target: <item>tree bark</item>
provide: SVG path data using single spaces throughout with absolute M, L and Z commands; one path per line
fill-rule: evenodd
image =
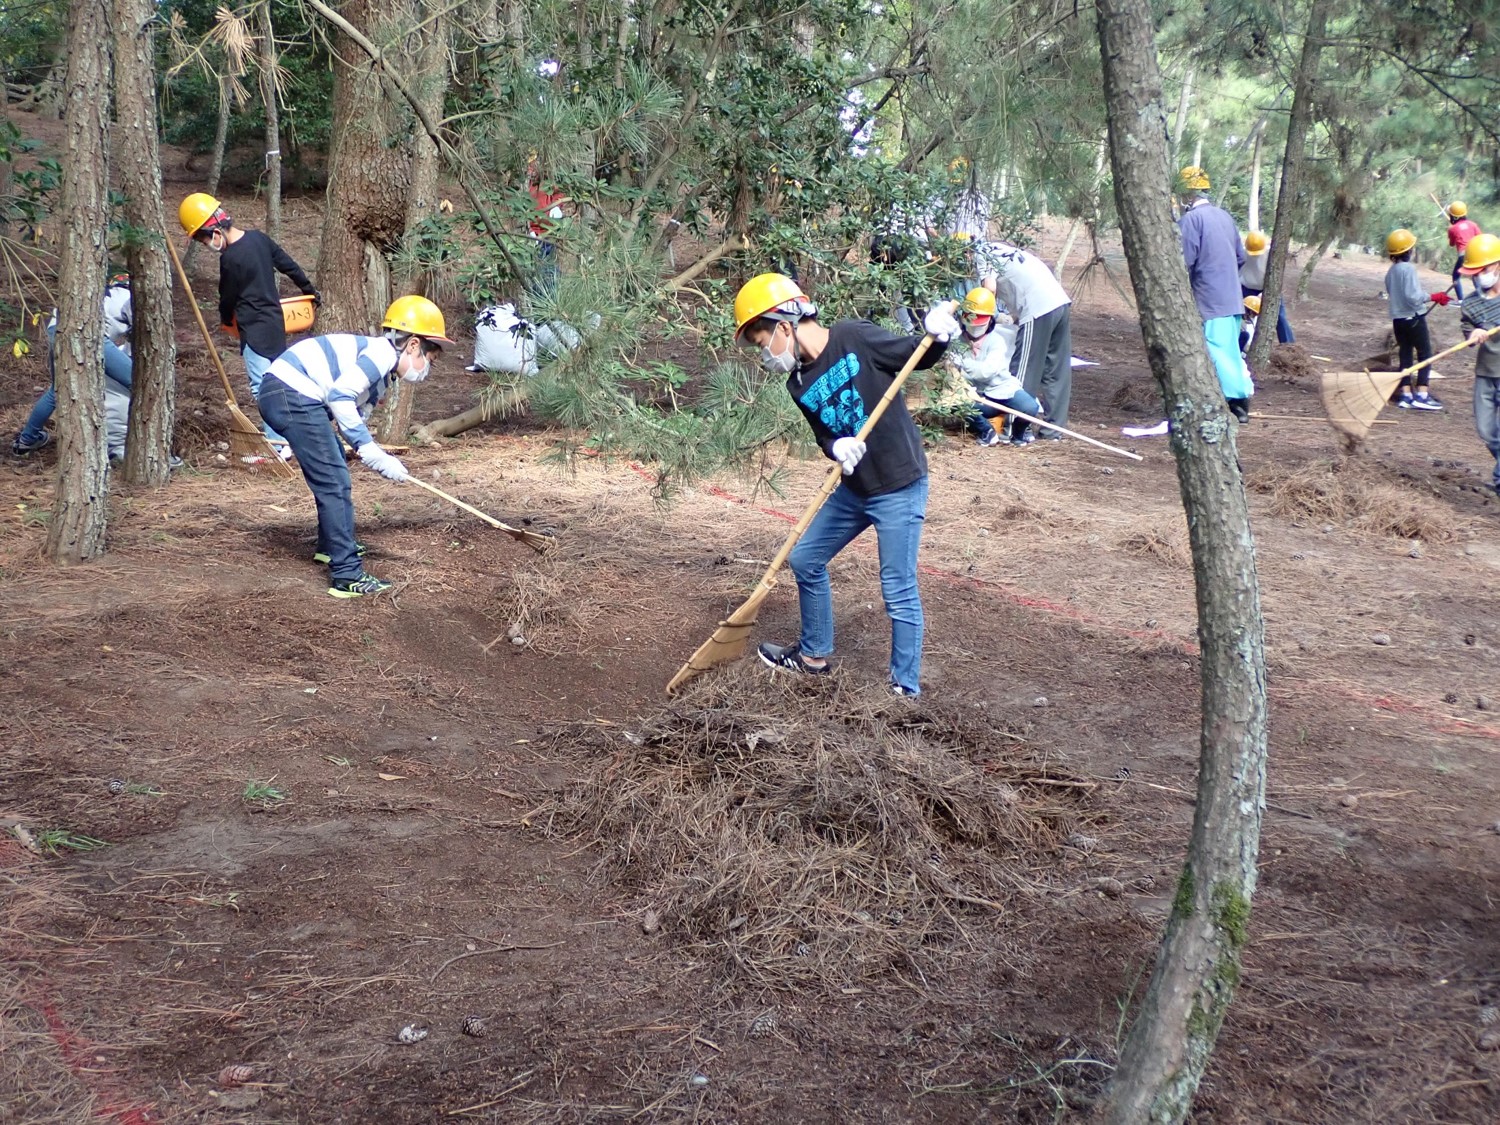
M 1336 232 L 1330 230 L 1324 237 L 1312 254 L 1300 274 L 1296 295 L 1299 302 L 1307 299 L 1315 268 L 1325 256 L 1337 237 Z
M 57 407 L 58 468 L 56 494 L 46 547 L 50 559 L 65 566 L 95 557 L 104 551 L 108 512 L 107 439 L 104 413 L 102 298 L 107 263 L 108 185 L 107 125 L 110 99 L 109 12 L 106 0 L 74 0 L 69 9 L 68 65 L 64 99 L 66 162 L 60 193 L 59 315 L 54 348 Z
M 1262 151 L 1263 136 L 1261 131 L 1257 130 L 1253 139 L 1251 161 L 1252 169 L 1248 203 L 1247 221 L 1249 230 L 1256 231 L 1261 230 L 1260 222 Z
M 129 245 L 127 253 L 132 282 L 132 393 L 124 477 L 129 482 L 159 487 L 168 483 L 175 408 L 175 342 L 172 324 L 172 277 L 161 237 L 171 237 L 165 225 L 157 132 L 154 41 L 150 26 L 156 10 L 152 0 L 113 0 L 117 146 L 127 222 L 140 233 Z
M 262 0 L 258 6 L 260 87 L 265 115 L 266 170 L 266 232 L 272 240 L 279 241 L 281 237 L 281 209 L 282 163 L 280 149 L 279 105 L 277 93 L 276 75 L 278 62 L 270 4 L 270 0 Z
M 319 315 L 326 331 L 365 332 L 378 322 L 390 297 L 387 258 L 404 231 L 409 173 L 408 146 L 391 144 L 389 139 L 404 135 L 392 98 L 387 96 L 376 66 L 345 34 L 334 34 L 334 87 L 331 117 L 335 124 L 329 162 L 329 183 L 316 276 L 324 303 Z M 394 26 L 403 7 L 398 0 L 351 0 L 340 13 L 357 29 L 378 40 Z
M 1171 142 L 1171 149 L 1174 162 L 1180 153 L 1187 120 L 1191 107 L 1193 87 L 1196 73 L 1196 65 L 1189 61 L 1184 74 L 1176 115 L 1174 119 Z
M 1232 425 L 1205 345 L 1166 194 L 1160 186 L 1170 178 L 1168 136 L 1149 0 L 1096 0 L 1117 207 L 1150 364 L 1163 392 L 1193 555 L 1201 662 L 1200 764 L 1196 808 L 1186 862 L 1149 986 L 1123 1047 L 1107 1097 L 1104 1119 L 1114 1125 L 1179 1122 L 1186 1118 L 1236 986 L 1255 881 L 1265 777 L 1266 717 L 1263 625 L 1248 508 Z
M 426 3 L 418 3 L 413 12 L 417 22 L 430 18 L 419 33 L 421 40 L 417 70 L 411 83 L 418 100 L 430 118 L 440 119 L 448 85 L 448 59 L 450 26 L 444 10 L 428 11 Z M 435 141 L 418 128 L 412 140 L 413 150 L 403 238 L 410 238 L 418 224 L 437 213 L 440 152 Z M 375 419 L 374 434 L 383 443 L 403 440 L 410 429 L 417 386 L 399 379 Z M 429 280 L 424 272 L 406 268 L 395 279 L 395 289 L 402 294 L 415 293 L 426 295 Z M 407 50 L 412 46 L 408 36 Z
M 1331 0 L 1313 0 L 1308 19 L 1308 25 L 1294 82 L 1294 94 L 1288 129 L 1288 134 L 1262 300 L 1262 308 L 1275 310 L 1281 298 L 1285 265 L 1293 232 L 1293 216 L 1304 159 L 1306 142 L 1312 111 L 1313 93 L 1318 81 L 1318 66 L 1324 42 Z M 1247 359 L 1253 371 L 1263 370 L 1276 337 L 1273 332 L 1257 333 L 1251 344 Z
M 224 75 L 218 75 L 219 99 L 218 116 L 209 172 L 204 190 L 211 196 L 216 196 L 221 178 L 226 156 L 228 130 L 232 96 L 228 80 Z M 198 241 L 193 241 L 188 244 L 185 266 L 191 276 L 199 245 Z

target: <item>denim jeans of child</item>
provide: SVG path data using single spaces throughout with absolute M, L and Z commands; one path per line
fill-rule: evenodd
M 928 479 L 924 477 L 900 490 L 873 497 L 862 497 L 841 483 L 814 519 L 788 560 L 798 585 L 801 621 L 800 650 L 809 657 L 825 657 L 834 651 L 834 621 L 828 563 L 868 526 L 876 527 L 882 597 L 892 624 L 890 675 L 892 682 L 911 694 L 918 693 L 923 629 L 923 613 L 917 583 L 917 560 L 929 489 Z

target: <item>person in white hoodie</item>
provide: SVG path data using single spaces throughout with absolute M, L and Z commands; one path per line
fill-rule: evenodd
M 999 407 L 1004 406 L 1035 416 L 1040 416 L 1041 406 L 1010 370 L 1017 329 L 1011 324 L 1001 322 L 994 293 L 981 286 L 970 290 L 963 299 L 960 313 L 961 337 L 951 345 L 946 358 L 955 365 L 979 398 L 966 421 L 976 430 L 978 446 L 988 447 L 1006 443 L 1024 446 L 1035 440 L 1027 420 L 1007 415 Z M 998 417 L 1011 419 L 1008 436 L 1004 420 L 998 432 L 990 420 Z
M 1011 373 L 1020 380 L 1025 390 L 1044 404 L 1047 419 L 1059 426 L 1067 427 L 1071 396 L 1071 358 L 1070 297 L 1044 261 L 1040 257 L 1003 242 L 986 242 L 975 249 L 980 285 L 994 293 L 1017 324 L 1016 344 L 1010 365 Z M 1048 430 L 1043 436 L 1056 439 L 1063 435 Z

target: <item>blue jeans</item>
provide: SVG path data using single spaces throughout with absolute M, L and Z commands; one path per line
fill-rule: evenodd
M 1017 436 L 1025 432 L 1030 423 L 1022 419 L 1012 417 L 990 404 L 990 400 L 983 399 L 976 403 L 967 419 L 979 438 L 986 439 L 995 431 L 990 420 L 999 417 L 1010 419 L 1011 435 Z M 1008 399 L 994 401 L 1035 417 L 1042 417 L 1040 404 L 1035 397 L 1023 389 Z
M 1480 438 L 1496 461 L 1492 477 L 1492 485 L 1500 491 L 1500 379 L 1481 376 L 1475 376 L 1474 403 L 1476 427 Z
M 799 649 L 809 657 L 826 657 L 834 650 L 834 621 L 827 563 L 872 523 L 876 529 L 882 593 L 886 609 L 892 621 L 891 681 L 913 695 L 921 689 L 919 681 L 923 627 L 923 613 L 917 583 L 917 560 L 929 488 L 926 476 L 900 490 L 873 497 L 861 497 L 842 483 L 823 506 L 787 560 L 798 584 L 801 622 Z
M 1455 263 L 1451 276 L 1455 299 L 1460 302 L 1464 299 L 1462 279 L 1463 275 L 1459 272 L 1464 263 L 1465 257 L 1464 253 L 1460 252 Z M 1472 283 L 1474 295 L 1478 295 L 1479 291 L 1477 281 Z
M 363 572 L 356 546 L 351 476 L 326 406 L 286 386 L 273 374 L 262 380 L 259 404 L 264 421 L 285 435 L 313 495 L 318 515 L 317 551 L 329 555 L 331 576 L 335 579 L 355 579 Z
M 247 346 L 242 345 L 241 352 L 248 376 L 252 394 L 258 404 L 263 380 L 273 361 L 262 356 Z M 279 444 L 287 444 L 287 439 L 277 432 L 262 414 L 262 429 L 268 441 Z
M 55 411 L 56 405 L 54 358 L 55 326 L 49 326 L 47 330 L 49 343 L 48 358 L 49 378 L 53 380 L 47 391 L 38 399 L 18 436 L 22 444 L 35 444 L 45 436 L 45 425 Z M 125 388 L 128 394 L 132 388 L 132 359 L 107 339 L 103 344 L 103 358 L 105 375 Z

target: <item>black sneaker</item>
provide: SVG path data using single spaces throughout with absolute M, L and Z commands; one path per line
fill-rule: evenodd
M 331 562 L 331 557 L 326 552 L 318 551 L 311 557 L 316 564 L 327 565 Z M 365 558 L 368 549 L 366 545 L 356 542 L 356 553 L 359 558 Z
M 1440 411 L 1444 409 L 1443 404 L 1430 394 L 1417 394 L 1410 400 L 1409 404 L 1405 403 L 1403 405 L 1411 409 L 1427 411 Z
M 347 599 L 379 594 L 392 588 L 392 584 L 367 573 L 362 573 L 354 579 L 333 579 L 328 590 L 330 596 Z
M 44 431 L 42 437 L 38 440 L 27 442 L 19 434 L 14 440 L 12 446 L 12 454 L 18 456 L 23 456 L 42 449 L 53 442 L 53 435 L 48 431 Z
M 763 643 L 758 646 L 757 652 L 760 658 L 766 665 L 774 669 L 817 675 L 827 675 L 831 669 L 827 663 L 821 666 L 810 666 L 802 656 L 799 645 L 795 643 L 784 646 Z
M 1065 435 L 1055 430 L 1043 429 L 1038 436 L 1042 440 L 1057 441 L 1061 441 L 1065 440 Z

